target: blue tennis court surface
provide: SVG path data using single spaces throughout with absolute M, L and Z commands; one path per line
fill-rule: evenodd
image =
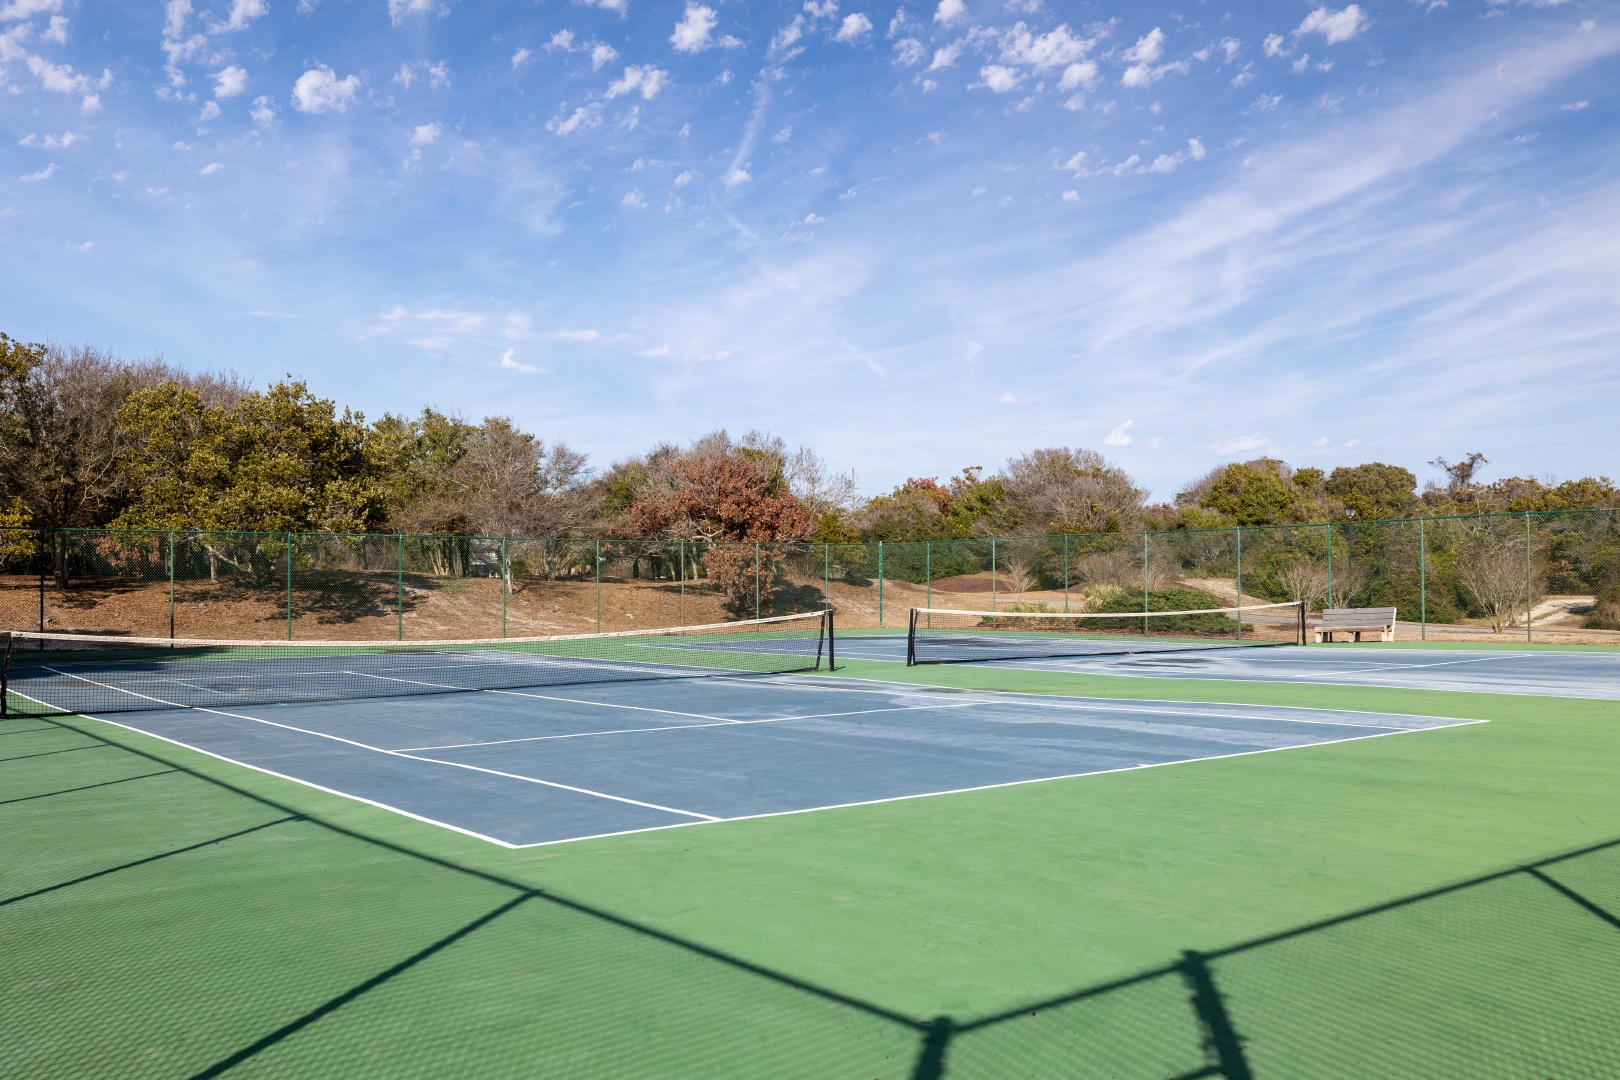
M 512 847 L 888 800 L 1325 743 L 1472 723 L 1443 718 L 1242 705 L 1137 702 L 977 692 L 806 676 L 678 680 L 240 708 L 151 711 L 103 720 Z
M 1620 653 L 1540 651 L 1385 649 L 1323 646 L 1296 647 L 1224 648 L 1179 652 L 974 662 L 978 665 L 1038 671 L 1066 671 L 1104 675 L 1293 682 L 1620 700 Z M 840 658 L 905 662 L 906 637 L 902 635 L 841 636 L 838 647 Z

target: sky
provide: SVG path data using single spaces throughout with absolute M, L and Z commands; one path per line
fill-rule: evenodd
M 1099 449 L 1163 500 L 1214 465 L 1266 454 L 1321 468 L 1381 459 L 1435 479 L 1430 458 L 1484 451 L 1491 475 L 1620 476 L 1620 63 L 1620 0 L 1368 0 L 1351 4 L 996 0 L 749 4 L 716 0 L 475 3 L 467 0 L 0 0 L 0 329 L 19 339 L 92 346 L 199 370 L 233 368 L 261 388 L 289 374 L 361 412 L 496 414 L 590 454 L 593 465 L 716 429 L 767 429 L 856 473 L 863 494 L 1058 444 Z

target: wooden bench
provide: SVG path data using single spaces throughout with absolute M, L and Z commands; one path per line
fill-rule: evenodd
M 1314 643 L 1333 642 L 1335 633 L 1354 634 L 1354 640 L 1360 642 L 1364 632 L 1377 632 L 1381 641 L 1393 641 L 1397 609 L 1393 607 L 1362 608 L 1331 608 L 1324 611 L 1320 619 L 1309 620 L 1308 624 L 1314 636 Z

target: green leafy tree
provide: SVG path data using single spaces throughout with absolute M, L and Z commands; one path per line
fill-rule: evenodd
M 1273 459 L 1258 459 L 1254 461 L 1225 466 L 1214 474 L 1205 493 L 1198 501 L 1198 506 L 1215 511 L 1225 519 L 1241 526 L 1273 525 L 1308 519 L 1310 515 L 1301 497 L 1302 493 L 1292 482 L 1290 471 L 1283 462 Z
M 1417 478 L 1410 470 L 1397 466 L 1374 462 L 1350 467 L 1340 467 L 1333 470 L 1322 487 L 1325 493 L 1340 502 L 1345 509 L 1354 510 L 1356 519 L 1361 520 L 1415 516 L 1422 507 L 1416 493 Z

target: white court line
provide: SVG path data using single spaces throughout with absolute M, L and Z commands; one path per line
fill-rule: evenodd
M 915 712 L 951 708 L 961 708 L 980 703 L 972 702 L 961 702 L 943 705 L 921 707 L 909 706 L 887 709 L 876 709 L 745 720 L 729 720 L 722 724 L 703 724 L 666 725 L 631 729 L 617 729 L 445 745 L 402 748 L 402 752 L 479 747 L 539 741 L 550 741 L 611 735 L 743 726 L 891 712 Z
M 53 673 L 176 708 L 235 718 L 314 736 L 362 749 L 400 758 L 439 764 L 531 783 L 707 821 L 723 820 L 712 816 L 619 796 L 584 788 L 459 762 L 440 760 L 374 746 L 327 733 L 232 712 L 197 706 L 189 706 L 119 688 L 47 667 Z
M 1176 706 L 1232 707 L 1234 703 L 1162 700 L 1151 702 L 1128 702 L 1111 699 L 1091 699 L 1099 704 L 1065 704 L 1061 701 L 1023 692 L 939 687 L 931 689 L 948 694 L 972 694 L 993 695 L 1044 708 L 1084 711 L 1116 712 L 1151 715 L 1171 711 Z M 773 679 L 768 682 L 827 692 L 847 692 L 926 698 L 929 694 L 916 692 L 916 684 L 880 683 L 886 686 L 903 686 L 915 692 L 904 693 L 855 687 L 803 684 Z M 1335 726 L 1363 726 L 1351 723 L 1255 714 L 1197 711 L 1195 715 L 1222 719 L 1255 720 Z M 1330 709 L 1308 706 L 1263 705 L 1258 708 L 1318 713 L 1329 712 L 1340 714 L 1374 716 L 1407 716 L 1451 721 L 1455 718 L 1418 714 L 1377 712 L 1366 710 Z M 1006 700 L 985 700 L 976 703 L 988 705 L 1006 704 Z M 1135 708 L 1130 706 L 1157 704 L 1171 708 Z
M 1485 723 L 1489 720 L 1456 720 L 1431 728 L 1387 731 L 1285 747 L 1275 747 L 1204 757 L 1130 766 L 929 792 L 725 818 L 717 822 L 686 822 L 670 825 L 525 844 L 511 845 L 517 848 L 530 848 L 698 825 L 737 822 L 875 805 L 941 796 L 971 793 L 1054 781 L 1183 765 L 1325 746 L 1390 736 L 1405 735 Z
M 431 686 L 449 690 L 480 693 L 491 693 L 554 701 L 563 701 L 637 711 L 663 713 L 713 721 L 720 723 L 739 723 L 727 718 L 673 710 L 598 702 L 512 690 L 488 689 L 430 682 L 375 675 L 359 672 L 344 671 L 343 674 L 412 685 Z

